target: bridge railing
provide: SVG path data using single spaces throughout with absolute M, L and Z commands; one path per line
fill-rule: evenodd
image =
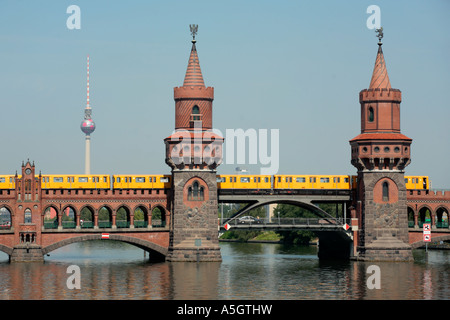
M 314 226 L 334 226 L 338 227 L 343 226 L 345 222 L 343 218 L 277 218 L 275 217 L 270 219 L 248 218 L 244 217 L 243 218 L 239 218 L 226 222 L 231 226 L 259 226 L 263 227 L 266 226 L 270 227 L 285 226 L 297 226 L 301 227 Z

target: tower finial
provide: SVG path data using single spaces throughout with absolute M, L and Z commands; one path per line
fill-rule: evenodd
M 192 42 L 194 43 L 196 42 L 195 37 L 198 31 L 198 25 L 195 24 L 191 24 L 190 27 L 190 31 L 193 38 Z
M 378 44 L 381 45 L 382 45 L 381 39 L 383 38 L 383 27 L 379 27 L 381 28 L 375 30 L 376 34 L 377 33 L 376 37 L 377 36 L 379 40 Z

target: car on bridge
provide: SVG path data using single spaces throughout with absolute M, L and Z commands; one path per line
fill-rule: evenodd
M 239 224 L 260 224 L 264 222 L 261 219 L 253 217 L 254 216 L 244 216 L 237 219 Z

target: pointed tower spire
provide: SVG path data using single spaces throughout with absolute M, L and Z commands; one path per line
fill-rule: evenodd
M 383 28 L 381 27 L 380 29 L 376 29 L 377 34 L 378 33 L 377 37 L 379 38 L 377 55 L 370 84 L 369 89 L 374 89 L 378 88 L 383 89 L 390 89 L 391 87 L 389 78 L 383 53 L 382 48 L 382 44 L 381 40 L 383 37 Z
M 196 44 L 195 36 L 198 30 L 198 25 L 190 25 L 191 34 L 193 36 L 191 52 L 190 55 L 187 69 L 184 81 L 183 86 L 200 86 L 205 87 L 205 86 L 200 66 L 196 47 L 195 42 Z

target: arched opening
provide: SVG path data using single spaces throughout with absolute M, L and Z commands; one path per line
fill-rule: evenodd
M 191 201 L 203 201 L 204 199 L 204 187 L 199 185 L 198 181 L 194 181 L 192 185 L 188 189 L 188 200 Z
M 47 229 L 54 229 L 58 228 L 58 212 L 56 208 L 52 206 L 50 206 L 46 208 L 44 212 L 44 228 Z
M 422 207 L 419 211 L 419 216 L 418 214 L 419 222 L 418 220 L 419 226 L 419 227 L 423 227 L 423 223 L 431 223 L 431 210 L 427 207 Z
M 112 212 L 110 208 L 106 206 L 101 207 L 98 214 L 98 227 L 101 228 L 111 228 L 112 226 Z
M 436 227 L 439 228 L 448 228 L 449 224 L 448 221 L 449 215 L 448 211 L 444 208 L 443 207 L 439 207 L 436 211 Z
M 382 198 L 384 202 L 389 202 L 389 183 L 386 181 L 384 181 L 382 185 Z
M 414 210 L 410 207 L 408 205 L 407 209 L 408 219 L 408 227 L 412 228 L 413 226 L 414 228 L 415 223 L 414 214 Z
M 373 122 L 374 120 L 374 111 L 373 107 L 369 107 L 368 110 L 368 120 L 369 122 Z
M 26 210 L 25 208 L 24 217 L 24 223 L 32 223 L 32 214 L 31 210 L 27 208 Z
M 93 228 L 94 226 L 94 212 L 92 208 L 85 206 L 80 212 L 80 227 L 83 228 Z
M 164 208 L 160 207 L 162 206 L 157 206 L 152 209 L 152 217 L 151 222 L 152 220 L 152 227 L 165 227 L 166 225 L 166 216 Z
M 117 228 L 129 228 L 130 226 L 130 214 L 128 208 L 124 206 L 122 206 L 117 210 L 116 215 L 116 224 Z
M 200 120 L 200 111 L 198 106 L 196 104 L 192 109 L 193 120 L 196 121 Z
M 75 210 L 70 206 L 68 206 L 64 208 L 62 212 L 61 221 L 62 227 L 65 229 L 71 229 L 76 228 L 76 217 Z
M 11 228 L 12 221 L 11 217 L 11 213 L 9 209 L 6 207 L 1 207 L 0 210 L 0 230 L 6 230 Z
M 139 206 L 135 208 L 134 213 L 134 226 L 137 228 L 144 228 L 148 226 L 148 217 L 146 208 L 143 206 Z

